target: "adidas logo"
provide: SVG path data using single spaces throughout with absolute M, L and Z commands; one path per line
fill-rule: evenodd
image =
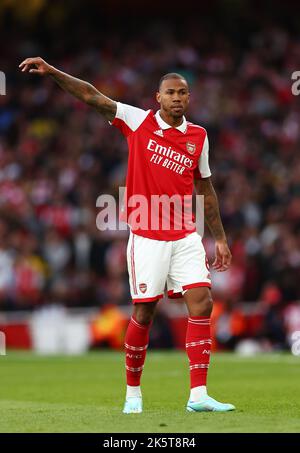
M 154 134 L 159 135 L 157 136 L 163 137 L 164 135 L 163 136 L 163 132 L 160 128 L 159 130 L 154 131 Z

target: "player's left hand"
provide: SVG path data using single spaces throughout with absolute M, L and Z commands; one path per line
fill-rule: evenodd
M 230 266 L 232 257 L 231 253 L 226 240 L 222 240 L 220 241 L 216 241 L 215 248 L 215 259 L 213 263 L 212 264 L 212 268 L 217 271 L 220 272 L 226 271 Z

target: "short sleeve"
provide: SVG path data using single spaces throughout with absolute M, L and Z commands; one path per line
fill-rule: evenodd
M 211 176 L 211 173 L 209 165 L 209 144 L 207 134 L 206 136 L 203 144 L 203 148 L 199 159 L 198 166 L 195 170 L 194 173 L 194 178 L 197 179 L 207 178 Z
M 117 110 L 116 115 L 114 119 L 110 124 L 120 129 L 122 133 L 126 136 L 130 135 L 130 133 L 135 132 L 144 121 L 149 114 L 150 110 L 146 111 L 142 109 L 129 105 L 117 102 Z

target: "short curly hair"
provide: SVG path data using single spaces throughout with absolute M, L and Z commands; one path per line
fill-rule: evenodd
M 162 82 L 165 80 L 172 79 L 181 79 L 185 81 L 187 84 L 187 79 L 186 81 L 185 77 L 178 73 L 168 73 L 161 77 L 160 81 L 159 79 L 158 90 L 160 90 Z

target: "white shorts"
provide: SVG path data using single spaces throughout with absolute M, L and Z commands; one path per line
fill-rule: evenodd
M 160 241 L 147 238 L 134 234 L 130 232 L 127 250 L 127 258 L 130 288 L 133 303 L 142 302 L 153 302 L 163 297 L 166 284 L 169 297 L 174 298 L 181 297 L 187 289 L 204 286 L 211 289 L 211 281 L 208 262 L 201 238 L 196 232 L 192 233 L 185 238 L 174 241 Z

